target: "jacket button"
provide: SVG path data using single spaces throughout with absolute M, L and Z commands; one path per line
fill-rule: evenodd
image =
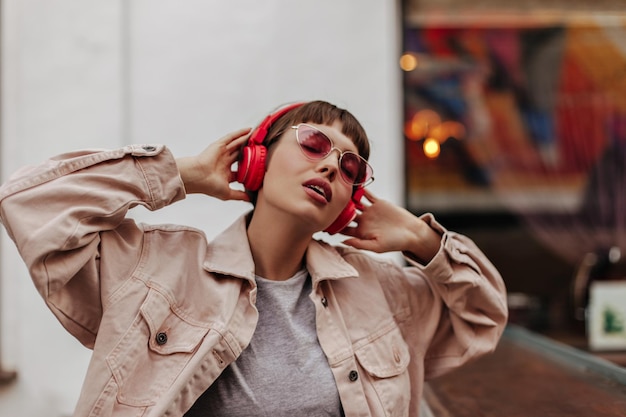
M 321 300 L 322 305 L 326 308 L 327 306 L 328 308 L 328 301 L 326 297 L 322 297 Z
M 158 345 L 163 345 L 166 343 L 167 343 L 168 338 L 166 333 L 164 332 L 158 332 L 155 338 Z
M 147 145 L 142 147 L 145 151 L 150 152 L 152 152 L 156 150 L 156 147 L 155 146 Z
M 358 378 L 358 372 L 354 370 L 351 370 L 349 374 L 349 380 L 352 382 L 356 381 Z

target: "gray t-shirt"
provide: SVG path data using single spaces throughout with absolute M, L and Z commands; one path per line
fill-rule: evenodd
M 302 270 L 286 281 L 274 281 L 257 277 L 258 292 L 256 304 L 259 312 L 259 322 L 250 344 L 236 361 L 228 367 L 218 379 L 197 401 L 184 416 L 188 417 L 241 417 L 245 416 L 286 417 L 344 416 L 334 379 L 326 358 L 317 340 L 314 304 L 309 297 L 311 290 L 311 280 L 306 270 Z

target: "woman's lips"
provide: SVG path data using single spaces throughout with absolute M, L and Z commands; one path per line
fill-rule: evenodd
M 303 183 L 303 185 L 307 190 L 309 194 L 318 199 L 328 203 L 332 200 L 332 190 L 328 182 L 322 179 L 316 178 Z

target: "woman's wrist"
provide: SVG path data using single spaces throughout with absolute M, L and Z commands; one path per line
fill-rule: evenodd
M 178 168 L 179 174 L 182 180 L 187 194 L 195 192 L 193 184 L 198 176 L 194 168 L 193 157 L 181 157 L 176 159 L 176 163 Z
M 410 233 L 410 237 L 405 249 L 402 251 L 405 255 L 424 264 L 426 264 L 432 260 L 439 250 L 441 243 L 441 235 L 422 220 L 414 216 L 411 226 L 407 228 Z

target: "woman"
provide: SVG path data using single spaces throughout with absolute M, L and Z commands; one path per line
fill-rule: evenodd
M 55 315 L 93 354 L 75 416 L 328 416 L 417 416 L 424 378 L 437 376 L 495 348 L 506 321 L 505 288 L 497 271 L 469 238 L 446 230 L 429 215 L 418 217 L 364 190 L 372 178 L 368 140 L 362 127 L 350 113 L 323 101 L 289 105 L 268 116 L 255 131 L 238 130 L 215 142 L 197 156 L 175 159 L 165 146 L 128 146 L 119 150 L 63 154 L 37 167 L 20 170 L 0 190 L 1 219 L 24 259 L 37 288 Z M 127 211 L 137 204 L 155 210 L 184 198 L 187 193 L 199 193 L 225 200 L 251 200 L 255 207 L 210 243 L 198 229 L 175 225 L 144 226 L 126 218 Z M 403 251 L 409 265 L 404 268 L 360 251 Z M 345 245 L 333 246 L 312 238 L 320 230 L 348 235 Z M 244 184 L 246 192 L 229 187 L 236 179 Z M 239 160 L 236 173 L 230 169 Z

